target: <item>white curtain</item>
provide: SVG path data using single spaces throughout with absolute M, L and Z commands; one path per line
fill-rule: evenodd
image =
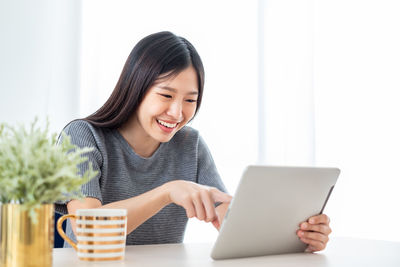
M 400 2 L 393 0 L 371 0 L 367 1 L 357 0 L 339 0 L 335 1 L 315 1 L 314 82 L 316 145 L 316 164 L 321 165 L 334 165 L 341 168 L 342 172 L 328 209 L 334 219 L 333 224 L 336 234 L 349 236 L 400 241 L 400 214 L 399 210 L 400 200 L 400 177 L 399 162 L 400 140 L 399 106 L 400 93 Z
M 400 220 L 399 203 L 400 173 L 399 169 L 400 133 L 399 113 L 400 65 L 400 2 L 387 0 L 381 1 L 342 0 L 332 1 L 260 0 L 264 17 L 260 22 L 263 46 L 260 50 L 263 56 L 261 66 L 263 77 L 260 84 L 262 101 L 265 105 L 261 111 L 261 151 L 259 161 L 266 164 L 336 166 L 343 171 L 325 212 L 332 217 L 333 235 L 392 240 L 400 241 Z

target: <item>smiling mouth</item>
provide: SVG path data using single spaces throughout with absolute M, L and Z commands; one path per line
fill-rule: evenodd
M 176 128 L 179 123 L 168 123 L 164 121 L 157 119 L 157 122 L 163 126 L 164 126 L 171 129 Z

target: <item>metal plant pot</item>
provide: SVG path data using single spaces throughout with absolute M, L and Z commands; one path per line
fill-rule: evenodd
M 54 204 L 44 204 L 35 210 L 37 220 L 35 224 L 27 213 L 20 204 L 3 204 L 1 207 L 1 267 L 30 267 L 37 266 L 43 267 L 52 266 L 52 251 L 54 243 Z

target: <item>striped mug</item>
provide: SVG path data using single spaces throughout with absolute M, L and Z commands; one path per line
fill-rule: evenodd
M 57 226 L 57 230 L 62 238 L 66 241 L 77 251 L 78 257 L 80 260 L 89 261 L 104 261 L 121 260 L 124 258 L 125 250 L 127 216 L 126 209 L 77 209 L 76 215 L 72 214 L 65 215 L 58 219 Z M 67 237 L 62 228 L 62 222 L 68 218 L 75 219 L 76 221 L 76 237 L 77 243 L 73 242 L 69 237 Z

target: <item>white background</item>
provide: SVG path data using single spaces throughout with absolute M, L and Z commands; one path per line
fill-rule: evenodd
M 37 114 L 42 121 L 49 115 L 52 131 L 60 131 L 69 120 L 88 115 L 102 105 L 113 89 L 127 56 L 135 43 L 148 34 L 163 30 L 168 30 L 185 37 L 195 45 L 203 60 L 206 71 L 206 82 L 202 109 L 191 125 L 201 131 L 212 152 L 218 168 L 230 192 L 234 192 L 244 166 L 255 163 L 289 165 L 338 166 L 342 172 L 326 211 L 330 215 L 335 235 L 400 241 L 399 189 L 400 185 L 399 157 L 400 145 L 399 107 L 400 71 L 400 2 L 393 0 L 345 0 L 329 1 L 325 0 L 215 1 L 69 1 L 65 0 L 55 1 L 0 0 L 0 121 L 13 124 L 17 122 L 28 123 Z M 209 225 L 191 220 L 184 242 L 213 241 L 218 233 Z

